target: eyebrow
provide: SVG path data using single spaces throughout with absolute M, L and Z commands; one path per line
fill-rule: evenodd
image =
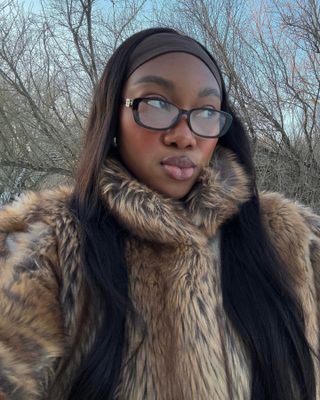
M 148 75 L 142 77 L 133 83 L 136 85 L 136 84 L 147 83 L 153 83 L 171 90 L 175 87 L 173 82 L 171 81 L 156 75 Z M 220 91 L 217 89 L 212 87 L 208 87 L 203 89 L 199 91 L 198 96 L 201 97 L 212 96 L 212 95 L 219 98 L 220 100 Z
M 155 75 L 148 75 L 141 78 L 134 82 L 134 84 L 147 83 L 154 83 L 164 87 L 168 89 L 174 89 L 174 85 L 172 81 L 171 81 Z
M 208 88 L 203 89 L 199 91 L 198 96 L 200 97 L 213 96 L 211 95 L 218 97 L 220 100 L 220 91 L 218 89 L 211 87 L 213 88 L 208 87 Z

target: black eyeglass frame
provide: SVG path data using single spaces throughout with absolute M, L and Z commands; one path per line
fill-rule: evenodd
M 208 107 L 204 107 L 196 108 L 188 110 L 182 109 L 172 103 L 162 99 L 158 97 L 141 97 L 133 99 L 127 98 L 123 99 L 123 104 L 125 107 L 132 108 L 134 119 L 136 123 L 145 128 L 157 131 L 164 131 L 168 129 L 173 128 L 180 120 L 183 114 L 187 116 L 187 122 L 190 130 L 196 135 L 203 138 L 210 139 L 219 138 L 223 136 L 227 132 L 230 127 L 232 123 L 233 119 L 232 115 L 226 112 L 220 110 L 216 110 Z M 162 128 L 156 128 L 143 124 L 139 118 L 138 108 L 141 101 L 145 100 L 159 100 L 164 101 L 169 104 L 175 107 L 179 112 L 177 116 L 174 120 L 169 126 Z M 226 120 L 223 128 L 218 135 L 212 136 L 202 135 L 196 132 L 192 129 L 190 121 L 191 113 L 198 110 L 203 110 L 214 111 L 225 116 Z

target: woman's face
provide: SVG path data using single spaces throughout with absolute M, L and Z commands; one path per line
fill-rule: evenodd
M 163 194 L 176 199 L 184 197 L 191 189 L 198 177 L 203 167 L 207 165 L 217 144 L 218 139 L 209 139 L 196 136 L 189 128 L 186 117 L 182 117 L 175 127 L 162 131 L 156 131 L 140 126 L 135 122 L 131 108 L 123 106 L 120 113 L 120 130 L 118 144 L 122 161 L 137 178 L 151 188 Z M 218 84 L 212 73 L 204 63 L 196 57 L 185 53 L 171 53 L 159 56 L 145 63 L 133 72 L 126 83 L 123 94 L 123 98 L 156 97 L 166 100 L 181 108 L 189 110 L 193 108 L 206 107 L 220 110 L 220 92 Z

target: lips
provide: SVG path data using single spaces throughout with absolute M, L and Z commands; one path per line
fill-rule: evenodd
M 196 166 L 196 164 L 190 160 L 187 156 L 181 156 L 179 157 L 168 157 L 162 160 L 161 164 L 169 177 L 175 180 L 187 180 L 191 178 L 194 173 Z
M 182 156 L 178 157 L 168 157 L 163 160 L 162 160 L 161 164 L 165 165 L 169 165 L 174 166 L 181 168 L 194 168 L 197 166 L 186 156 Z

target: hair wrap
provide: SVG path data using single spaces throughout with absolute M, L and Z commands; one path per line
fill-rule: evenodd
M 207 52 L 193 39 L 183 35 L 172 33 L 157 33 L 148 37 L 138 44 L 130 56 L 128 65 L 127 76 L 128 77 L 139 67 L 146 62 L 161 55 L 174 52 L 181 52 L 190 54 L 200 59 L 207 66 L 214 76 L 221 90 L 222 86 L 220 73 L 216 65 Z

